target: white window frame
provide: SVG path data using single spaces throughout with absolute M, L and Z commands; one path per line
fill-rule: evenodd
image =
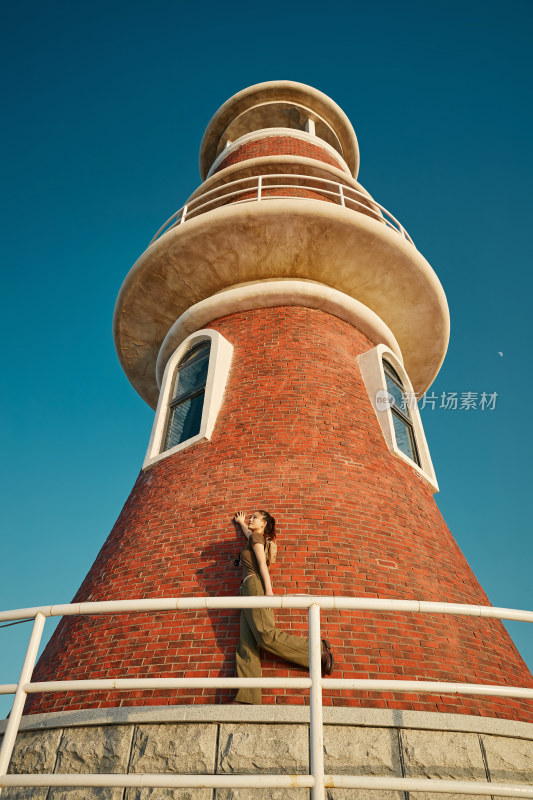
M 401 380 L 404 391 L 409 397 L 415 397 L 412 385 L 402 363 L 390 348 L 385 345 L 381 344 L 358 357 L 358 362 L 365 385 L 388 448 L 391 453 L 406 463 L 418 474 L 422 477 L 434 493 L 439 491 L 438 485 L 422 423 L 418 407 L 415 402 L 409 406 L 409 410 L 420 461 L 420 466 L 410 458 L 397 446 L 391 410 L 388 406 L 386 400 L 388 392 L 383 364 L 384 360 L 388 362 L 398 374 Z
M 222 403 L 225 389 L 230 370 L 234 346 L 217 331 L 210 329 L 202 329 L 190 335 L 181 343 L 168 360 L 164 373 L 150 441 L 143 465 L 143 470 L 159 461 L 201 441 L 207 441 L 211 439 L 216 422 Z M 169 449 L 162 451 L 169 414 L 169 407 L 173 385 L 179 363 L 189 350 L 204 341 L 209 341 L 211 345 L 200 428 L 199 433 Z

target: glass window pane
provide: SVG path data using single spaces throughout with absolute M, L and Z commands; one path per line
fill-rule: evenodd
M 189 361 L 191 361 L 209 354 L 211 345 L 210 341 L 206 341 L 194 346 L 180 359 L 179 366 L 183 366 Z
M 205 356 L 188 364 L 183 367 L 179 367 L 172 400 L 188 394 L 205 385 L 206 381 L 209 362 L 209 352 Z
M 393 412 L 392 416 L 396 441 L 398 448 L 406 455 L 417 464 L 419 463 L 412 438 L 412 432 L 410 426 L 404 422 Z
M 200 430 L 204 396 L 203 390 L 199 395 L 184 401 L 171 409 L 163 449 L 167 450 L 198 434 Z
M 396 380 L 396 381 L 400 386 L 404 386 L 401 379 L 397 372 L 388 361 L 384 360 L 383 365 L 386 373 L 387 371 L 391 377 Z
M 407 404 L 405 409 L 403 408 L 404 402 L 403 404 L 402 390 L 391 378 L 389 375 L 385 374 L 387 390 L 390 393 L 394 399 L 394 404 L 396 408 L 401 411 L 407 416 L 409 415 Z

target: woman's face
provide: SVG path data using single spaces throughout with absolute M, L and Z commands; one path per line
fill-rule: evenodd
M 256 511 L 252 513 L 250 517 L 248 526 L 251 531 L 261 533 L 263 532 L 266 525 L 266 520 L 261 514 L 261 513 Z

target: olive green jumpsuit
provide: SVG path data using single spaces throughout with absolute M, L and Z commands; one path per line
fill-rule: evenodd
M 262 674 L 258 648 L 262 648 L 280 657 L 303 667 L 309 667 L 309 642 L 307 638 L 290 635 L 276 628 L 273 611 L 269 608 L 241 609 L 240 626 L 240 635 L 236 653 L 237 677 L 261 677 Z M 240 556 L 244 574 L 239 593 L 243 596 L 264 596 L 265 592 L 256 556 L 253 550 L 253 544 L 257 542 L 266 543 L 262 533 L 251 533 L 246 546 Z M 235 700 L 242 703 L 261 704 L 261 690 L 257 688 L 240 688 Z

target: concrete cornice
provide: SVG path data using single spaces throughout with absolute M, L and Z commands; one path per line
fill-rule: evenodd
M 196 722 L 289 723 L 309 723 L 309 708 L 304 706 L 274 705 L 239 706 L 229 705 L 194 705 L 188 706 L 123 707 L 22 716 L 20 730 L 24 731 L 96 725 L 110 725 Z M 458 714 L 381 709 L 371 709 L 347 707 L 323 707 L 324 724 L 369 727 L 391 727 L 405 729 L 468 732 L 497 735 L 520 739 L 533 740 L 533 724 L 509 720 Z M 0 734 L 6 730 L 7 719 L 0 722 Z
M 124 281 L 117 300 L 114 319 L 114 333 L 117 352 L 128 378 L 142 397 L 154 408 L 157 402 L 156 360 L 164 338 L 175 321 L 191 306 L 223 290 L 238 284 L 275 279 L 308 280 L 318 282 L 346 294 L 371 309 L 394 334 L 415 392 L 424 392 L 436 376 L 446 352 L 449 334 L 449 314 L 445 294 L 434 271 L 417 249 L 397 232 L 367 215 L 331 203 L 309 199 L 272 198 L 265 202 L 233 203 L 204 213 L 170 230 L 154 242 L 138 260 Z
M 214 319 L 234 313 L 260 308 L 287 306 L 303 306 L 323 311 L 344 320 L 357 328 L 375 344 L 386 344 L 402 362 L 401 350 L 392 332 L 379 316 L 359 301 L 337 290 L 319 283 L 286 279 L 282 280 L 263 281 L 228 288 L 194 305 L 182 314 L 172 326 L 164 339 L 158 356 L 156 371 L 158 384 L 160 387 L 165 367 L 171 355 L 186 337 L 207 325 Z
M 218 110 L 210 121 L 203 138 L 200 151 L 200 173 L 204 180 L 217 156 L 217 150 L 220 139 L 230 122 L 245 111 L 256 106 L 277 101 L 293 102 L 315 111 L 334 131 L 340 143 L 342 154 L 352 173 L 356 178 L 359 165 L 359 153 L 356 135 L 348 118 L 339 106 L 325 94 L 305 84 L 286 80 L 260 83 L 242 90 L 226 101 Z

